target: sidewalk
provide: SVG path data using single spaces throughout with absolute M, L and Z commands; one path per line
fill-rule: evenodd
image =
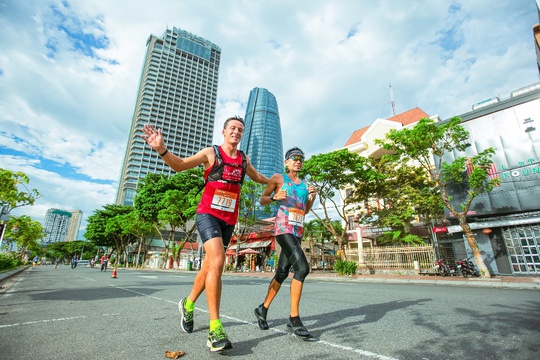
M 306 281 L 331 281 L 361 283 L 411 284 L 449 286 L 462 286 L 519 289 L 540 290 L 540 276 L 536 277 L 512 276 L 500 276 L 485 279 L 479 278 L 467 278 L 455 276 L 447 277 L 423 275 L 398 275 L 376 274 L 348 276 L 342 275 L 329 271 L 313 271 L 307 276 Z M 274 275 L 274 272 L 232 272 L 226 271 L 223 276 L 240 276 L 247 277 L 268 278 L 269 282 Z M 31 268 L 28 266 L 24 266 L 17 269 L 0 273 L 0 283 L 4 281 L 26 269 Z M 132 268 L 125 269 L 121 268 L 122 271 L 129 270 L 147 270 L 171 272 L 189 272 L 185 270 L 136 269 Z
M 536 277 L 508 276 L 499 276 L 492 278 L 467 278 L 455 276 L 444 277 L 440 276 L 418 275 L 392 275 L 378 274 L 347 276 L 328 271 L 314 271 L 307 276 L 306 281 L 329 281 L 367 283 L 406 284 L 463 286 L 501 288 L 540 290 L 540 276 Z M 274 276 L 274 272 L 225 272 L 224 276 L 234 276 L 261 277 L 270 278 Z

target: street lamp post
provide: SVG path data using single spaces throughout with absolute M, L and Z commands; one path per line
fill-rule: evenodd
M 7 206 L 1 206 L 0 209 L 0 220 L 1 224 L 0 237 L 0 249 L 1 249 L 3 241 L 6 225 L 6 221 L 9 220 Z

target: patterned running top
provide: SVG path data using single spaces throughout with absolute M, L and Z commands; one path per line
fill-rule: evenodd
M 285 174 L 283 174 L 284 183 L 282 189 L 287 190 L 287 197 L 283 200 L 278 200 L 277 202 L 279 207 L 277 211 L 274 229 L 274 235 L 288 234 L 292 234 L 300 238 L 303 236 L 304 230 L 304 223 L 305 211 L 309 193 L 307 186 L 302 180 L 300 184 L 296 184 Z

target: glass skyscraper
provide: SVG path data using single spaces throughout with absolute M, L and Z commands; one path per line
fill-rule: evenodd
M 219 67 L 221 50 L 218 46 L 203 38 L 180 29 L 167 29 L 161 37 L 150 35 L 147 41 L 147 51 L 142 71 L 138 93 L 115 203 L 123 205 L 132 205 L 136 194 L 138 181 L 149 173 L 162 173 L 170 175 L 174 173 L 146 143 L 141 137 L 141 129 L 144 124 L 151 124 L 162 129 L 168 150 L 181 157 L 187 157 L 212 144 L 218 84 Z
M 281 173 L 284 169 L 282 137 L 280 121 L 277 102 L 275 96 L 266 89 L 256 87 L 250 93 L 245 116 L 245 131 L 239 148 L 248 155 L 254 168 L 259 172 L 267 177 L 271 177 L 275 173 Z

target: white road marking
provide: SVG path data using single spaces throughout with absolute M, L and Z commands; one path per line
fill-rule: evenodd
M 141 275 L 139 275 L 139 277 L 151 279 L 156 279 L 159 277 L 155 276 Z
M 37 324 L 53 322 L 64 321 L 74 320 L 87 318 L 87 316 L 78 316 L 74 317 L 61 318 L 53 319 L 47 319 L 35 321 L 31 321 L 27 322 L 10 324 L 0 325 L 0 328 L 4 328 L 11 327 L 26 325 L 33 325 Z M 102 314 L 102 316 L 118 316 L 121 314 L 117 313 L 115 314 Z
M 327 346 L 343 350 L 352 352 L 377 359 L 384 360 L 398 360 L 398 359 L 375 353 L 368 351 L 338 344 L 332 343 L 327 341 L 319 340 L 316 344 L 321 344 Z M 136 291 L 122 287 L 111 284 L 109 284 L 110 286 L 130 292 L 143 296 L 174 304 L 177 306 L 178 302 L 159 298 Z M 240 323 L 244 324 L 251 325 L 258 328 L 258 324 L 252 321 L 248 321 L 225 315 L 221 313 L 220 317 L 224 318 Z M 282 334 L 286 334 L 290 332 L 283 330 L 275 328 L 270 328 L 271 331 Z M 206 313 L 209 311 L 199 308 L 195 307 L 196 310 Z
M 82 278 L 86 280 L 95 281 L 97 280 L 89 278 L 79 275 L 75 274 L 73 274 L 74 276 Z

